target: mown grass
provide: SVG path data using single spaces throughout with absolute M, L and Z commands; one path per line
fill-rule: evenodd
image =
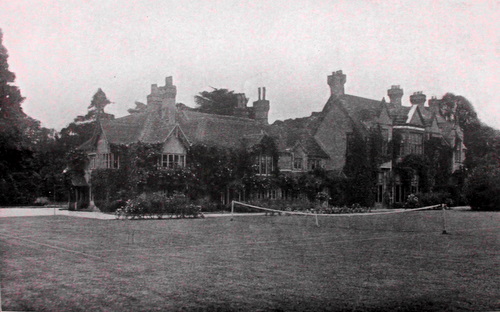
M 498 226 L 499 214 L 491 212 L 448 211 L 448 235 L 442 235 L 439 220 L 441 211 L 430 211 L 419 214 L 434 227 L 406 230 L 397 228 L 383 229 L 383 222 L 372 222 L 364 230 L 340 228 L 326 220 L 320 220 L 320 227 L 315 227 L 313 218 L 289 217 L 240 217 L 231 222 L 228 217 L 184 220 L 168 220 L 104 221 L 60 216 L 0 219 L 1 308 L 5 311 L 19 310 L 42 311 L 193 311 L 471 311 L 499 309 L 498 241 L 500 230 Z

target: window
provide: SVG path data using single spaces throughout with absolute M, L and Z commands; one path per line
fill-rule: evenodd
M 319 159 L 309 158 L 308 161 L 308 170 L 313 170 L 319 168 L 321 168 L 321 160 Z
M 400 155 L 403 156 L 410 154 L 419 154 L 417 155 L 423 154 L 423 137 L 422 133 L 409 132 L 407 133 L 403 133 L 402 135 Z
M 256 174 L 261 175 L 270 175 L 274 169 L 274 167 L 273 156 L 263 155 L 259 155 L 255 156 L 255 162 Z
M 98 168 L 114 169 L 118 169 L 119 167 L 119 156 L 112 153 L 107 153 L 103 154 L 99 154 L 98 157 L 98 161 L 99 165 L 98 167 L 96 163 L 95 165 L 95 159 L 94 162 L 95 168 L 100 167 Z
M 417 194 L 419 191 L 419 176 L 416 174 L 415 173 L 412 177 L 411 182 L 411 193 L 413 194 Z
M 303 158 L 299 157 L 294 157 L 293 168 L 295 170 L 302 170 Z
M 403 185 L 402 185 L 401 181 L 401 177 L 398 175 L 395 176 L 395 182 L 394 180 L 395 186 L 394 185 L 395 190 L 394 195 L 395 195 L 394 200 L 394 202 L 405 202 L 404 191 Z
M 455 155 L 454 154 L 455 163 L 462 163 L 462 150 L 461 146 L 462 144 L 460 140 L 457 140 L 457 141 L 454 153 Z
M 381 151 L 382 155 L 387 155 L 388 153 L 388 147 L 389 135 L 389 131 L 386 129 L 382 129 L 381 133 L 382 137 L 382 144 Z
M 377 187 L 376 202 L 380 203 L 383 202 L 383 198 L 384 186 L 385 176 L 383 172 L 379 172 L 378 174 L 377 181 Z
M 162 154 L 161 157 L 160 162 L 160 166 L 163 168 L 173 169 L 180 168 L 184 168 L 186 164 L 186 158 L 184 154 Z
M 97 154 L 90 154 L 89 157 L 89 168 L 91 169 L 95 169 L 97 168 L 96 155 Z

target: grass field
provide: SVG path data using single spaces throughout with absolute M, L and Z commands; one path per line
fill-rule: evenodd
M 384 229 L 380 225 L 362 230 L 331 227 L 328 220 L 320 220 L 320 227 L 315 227 L 313 218 L 265 216 L 238 217 L 232 222 L 227 217 L 183 220 L 161 220 L 109 221 L 55 216 L 0 219 L 1 308 L 5 311 L 177 311 L 324 311 L 484 311 L 500 309 L 499 276 L 499 213 L 490 212 L 448 211 L 448 235 L 442 235 L 440 226 L 410 230 Z M 441 211 L 418 212 L 421 220 L 429 219 L 430 225 L 441 216 Z

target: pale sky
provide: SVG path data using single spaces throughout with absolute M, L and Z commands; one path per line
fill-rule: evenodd
M 416 91 L 423 91 L 429 98 L 451 92 L 464 96 L 472 102 L 482 121 L 500 129 L 500 114 L 497 91 L 499 84 L 499 1 L 419 1 L 332 1 L 320 0 L 306 1 L 246 0 L 192 1 L 146 0 L 142 1 L 84 0 L 1 0 L 0 5 L 0 26 L 4 34 L 4 44 L 9 52 L 10 70 L 16 73 L 16 82 L 26 99 L 23 105 L 25 112 L 42 122 L 44 126 L 60 130 L 77 116 L 85 114 L 93 94 L 101 87 L 113 103 L 106 108 L 108 112 L 121 116 L 138 101 L 145 102 L 152 83 L 163 85 L 166 76 L 172 76 L 178 91 L 177 101 L 194 107 L 194 95 L 213 86 L 246 93 L 251 102 L 256 101 L 258 87 L 265 86 L 271 103 L 270 120 L 308 116 L 313 111 L 320 111 L 330 95 L 326 76 L 340 69 L 347 75 L 346 93 L 381 100 L 391 85 L 398 84 L 404 89 L 403 103 L 409 104 L 409 96 Z

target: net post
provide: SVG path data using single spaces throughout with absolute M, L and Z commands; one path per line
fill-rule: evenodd
M 235 200 L 231 201 L 231 216 L 230 221 L 233 221 L 234 217 L 234 201 Z
M 446 204 L 441 204 L 442 214 L 443 229 L 442 234 L 448 234 L 447 229 L 446 211 Z
M 316 211 L 315 218 L 316 226 L 319 227 L 318 214 Z

